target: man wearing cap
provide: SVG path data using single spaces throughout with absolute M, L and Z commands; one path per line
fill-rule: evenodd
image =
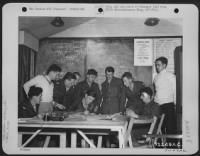
M 87 72 L 86 79 L 83 81 L 77 84 L 77 93 L 74 94 L 76 94 L 75 97 L 76 100 L 75 101 L 72 105 L 70 109 L 71 110 L 83 110 L 82 101 L 82 100 L 85 96 L 88 90 L 93 90 L 91 91 L 95 92 L 96 96 L 94 103 L 95 103 L 94 107 L 89 110 L 91 112 L 93 112 L 98 113 L 101 101 L 101 93 L 98 85 L 95 81 L 96 78 L 98 73 L 97 72 L 95 69 L 89 69 Z

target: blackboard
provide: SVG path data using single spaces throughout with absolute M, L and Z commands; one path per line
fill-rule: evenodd
M 120 38 L 112 37 L 107 38 L 67 38 L 57 39 L 49 38 L 41 40 L 40 45 L 39 52 L 37 56 L 37 63 L 36 70 L 38 74 L 46 71 L 46 70 L 50 64 L 55 63 L 60 64 L 62 68 L 64 73 L 69 71 L 74 72 L 72 71 L 77 71 L 81 73 L 83 79 L 85 75 L 87 69 L 92 68 L 96 69 L 98 72 L 98 77 L 96 81 L 100 84 L 105 80 L 105 68 L 108 66 L 113 66 L 115 69 L 115 75 L 121 78 L 122 74 L 127 71 L 131 72 L 137 81 L 143 81 L 147 85 L 151 85 L 152 81 L 152 66 L 134 66 L 134 38 L 128 37 L 118 37 Z
M 38 74 L 40 73 L 44 73 L 49 66 L 50 65 L 54 63 L 58 64 L 62 67 L 62 71 L 63 73 L 70 72 L 74 72 L 74 71 L 78 72 L 82 75 L 85 75 L 85 70 L 86 65 L 85 64 L 86 40 L 74 39 L 45 39 L 40 42 L 40 46 L 39 51 L 37 58 L 37 65 L 36 69 Z
M 96 39 L 92 38 L 94 39 L 88 39 L 87 42 L 87 68 L 91 68 L 94 67 L 96 68 L 99 74 L 98 79 L 99 84 L 105 80 L 105 68 L 108 66 L 113 66 L 115 70 L 115 74 L 118 78 L 122 76 L 124 72 L 131 72 L 136 80 L 139 81 L 143 81 L 146 85 L 150 85 L 152 81 L 152 67 L 150 66 L 141 66 L 143 67 L 138 66 L 134 66 L 134 39 L 132 38 L 100 38 Z

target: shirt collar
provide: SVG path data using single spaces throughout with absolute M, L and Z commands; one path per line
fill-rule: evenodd
M 162 74 L 167 72 L 166 69 L 164 69 L 158 74 Z
M 49 83 L 50 85 L 52 82 L 48 75 L 45 76 L 46 79 Z

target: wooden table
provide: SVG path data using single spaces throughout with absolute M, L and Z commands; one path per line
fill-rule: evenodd
M 67 118 L 63 121 L 45 121 L 37 119 L 19 119 L 18 122 L 18 127 L 32 127 L 40 129 L 41 128 L 45 128 L 54 129 L 54 131 L 63 129 L 64 130 L 70 129 L 74 129 L 79 133 L 83 134 L 83 138 L 87 140 L 89 138 L 85 138 L 84 130 L 88 130 L 92 131 L 93 129 L 96 134 L 96 130 L 104 130 L 112 132 L 117 132 L 117 133 L 119 140 L 119 148 L 123 148 L 125 147 L 124 142 L 124 137 L 126 132 L 127 126 L 127 122 L 126 117 L 120 116 L 118 117 L 120 118 L 109 118 L 108 119 L 106 115 L 81 115 L 81 118 L 78 118 L 79 115 L 75 115 Z M 60 135 L 61 139 L 61 147 L 66 147 L 66 135 L 64 135 L 58 131 L 57 133 Z M 76 147 L 76 133 L 72 133 L 71 136 L 71 145 L 72 147 Z M 21 139 L 23 134 L 28 133 L 26 132 L 19 132 L 19 143 L 21 146 Z M 50 131 L 48 135 L 51 135 Z

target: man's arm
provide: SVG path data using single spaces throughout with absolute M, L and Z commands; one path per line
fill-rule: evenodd
M 97 112 L 99 110 L 102 99 L 101 91 L 100 90 L 98 84 L 96 86 L 96 93 L 97 95 L 96 104 L 94 108 L 94 111 Z
M 126 100 L 125 87 L 122 82 L 121 80 L 120 87 L 120 112 L 124 113 L 125 109 Z
M 24 89 L 27 96 L 29 91 L 29 90 L 31 86 L 39 84 L 39 83 L 41 79 L 41 75 L 40 77 L 39 75 L 35 77 L 26 82 L 23 87 L 24 87 Z

